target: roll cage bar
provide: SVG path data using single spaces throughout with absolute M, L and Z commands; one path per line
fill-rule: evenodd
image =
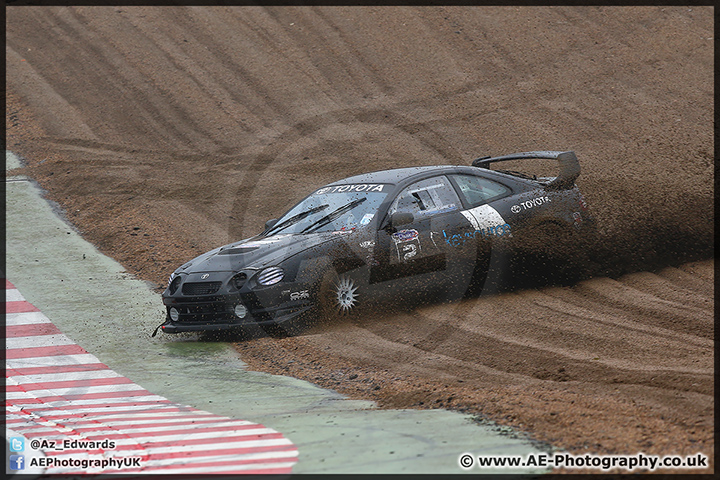
M 580 174 L 580 166 L 574 151 L 534 151 L 530 152 L 524 152 L 495 157 L 486 156 L 474 159 L 471 166 L 490 170 L 490 164 L 503 161 L 533 159 L 553 159 L 558 161 L 560 170 L 558 176 L 553 179 L 547 184 L 545 188 L 550 189 L 569 189 L 573 187 L 575 181 Z

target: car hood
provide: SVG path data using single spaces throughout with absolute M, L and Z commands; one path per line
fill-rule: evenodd
M 257 269 L 276 264 L 290 257 L 308 249 L 333 241 L 341 241 L 342 237 L 355 236 L 351 233 L 335 233 L 329 232 L 300 235 L 276 235 L 268 237 L 256 236 L 220 247 L 199 256 L 177 269 L 174 273 L 188 273 L 237 271 L 243 269 Z

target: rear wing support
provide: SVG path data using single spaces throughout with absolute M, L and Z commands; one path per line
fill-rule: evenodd
M 533 159 L 551 159 L 558 160 L 560 170 L 558 176 L 548 183 L 546 188 L 555 190 L 568 189 L 572 188 L 575 180 L 580 176 L 580 166 L 577 157 L 573 151 L 532 151 L 512 154 L 496 157 L 483 157 L 473 160 L 472 165 L 476 167 L 490 169 L 489 165 L 492 163 L 514 160 Z

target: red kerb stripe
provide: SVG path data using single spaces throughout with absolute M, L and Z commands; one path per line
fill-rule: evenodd
M 87 354 L 88 352 L 78 345 L 74 344 L 70 344 L 68 345 L 64 345 L 41 347 L 18 348 L 14 349 L 8 349 L 5 351 L 6 359 L 14 359 L 38 357 L 64 355 Z
M 61 401 L 73 401 L 82 400 L 101 399 L 128 398 L 138 396 L 154 395 L 146 390 L 133 390 L 129 391 L 110 392 L 88 393 L 57 396 L 52 396 L 32 397 L 43 403 Z M 19 400 L 9 400 L 8 403 L 33 403 L 31 402 L 24 402 L 26 401 L 21 399 Z
M 9 377 L 29 375 L 34 375 L 52 373 L 82 372 L 109 369 L 109 367 L 102 363 L 93 363 L 91 364 L 81 364 L 40 367 L 31 367 L 8 369 L 6 371 L 6 376 Z
M 115 377 L 92 379 L 81 379 L 52 382 L 31 383 L 20 384 L 20 391 L 47 390 L 62 388 L 87 387 L 103 385 L 132 384 L 133 382 L 125 377 L 119 376 L 120 377 Z
M 53 323 L 39 323 L 37 324 L 11 325 L 6 325 L 6 338 L 20 337 L 42 335 L 60 334 L 62 333 Z
M 108 407 L 108 411 L 96 412 L 72 413 L 65 411 L 60 411 L 56 414 L 44 413 L 41 420 L 44 421 L 60 419 L 66 422 L 72 421 L 74 419 L 84 419 L 107 415 L 122 414 L 130 415 L 148 413 L 159 413 L 157 408 L 150 408 L 143 410 L 114 410 Z M 163 405 L 162 408 L 162 413 L 181 412 L 180 408 L 172 404 L 168 404 L 167 406 Z M 7 415 L 13 413 L 13 411 L 5 414 Z M 6 420 L 8 424 L 12 420 Z M 28 422 L 24 418 L 23 422 Z
M 139 389 L 137 390 L 106 392 L 88 393 L 73 395 L 64 395 L 59 399 L 66 400 L 80 400 L 103 399 L 128 398 L 139 396 L 145 396 L 156 395 L 144 389 Z M 54 400 L 48 400 L 46 397 L 40 398 L 46 402 Z
M 26 301 L 11 301 L 6 303 L 6 313 L 16 313 L 35 312 L 39 312 L 40 310 L 30 303 Z

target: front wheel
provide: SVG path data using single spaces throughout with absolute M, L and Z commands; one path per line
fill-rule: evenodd
M 347 273 L 338 274 L 334 269 L 330 269 L 323 277 L 318 288 L 318 304 L 321 315 L 326 319 L 330 319 L 348 315 L 354 313 L 358 308 L 361 303 L 362 291 L 361 282 L 354 276 Z

